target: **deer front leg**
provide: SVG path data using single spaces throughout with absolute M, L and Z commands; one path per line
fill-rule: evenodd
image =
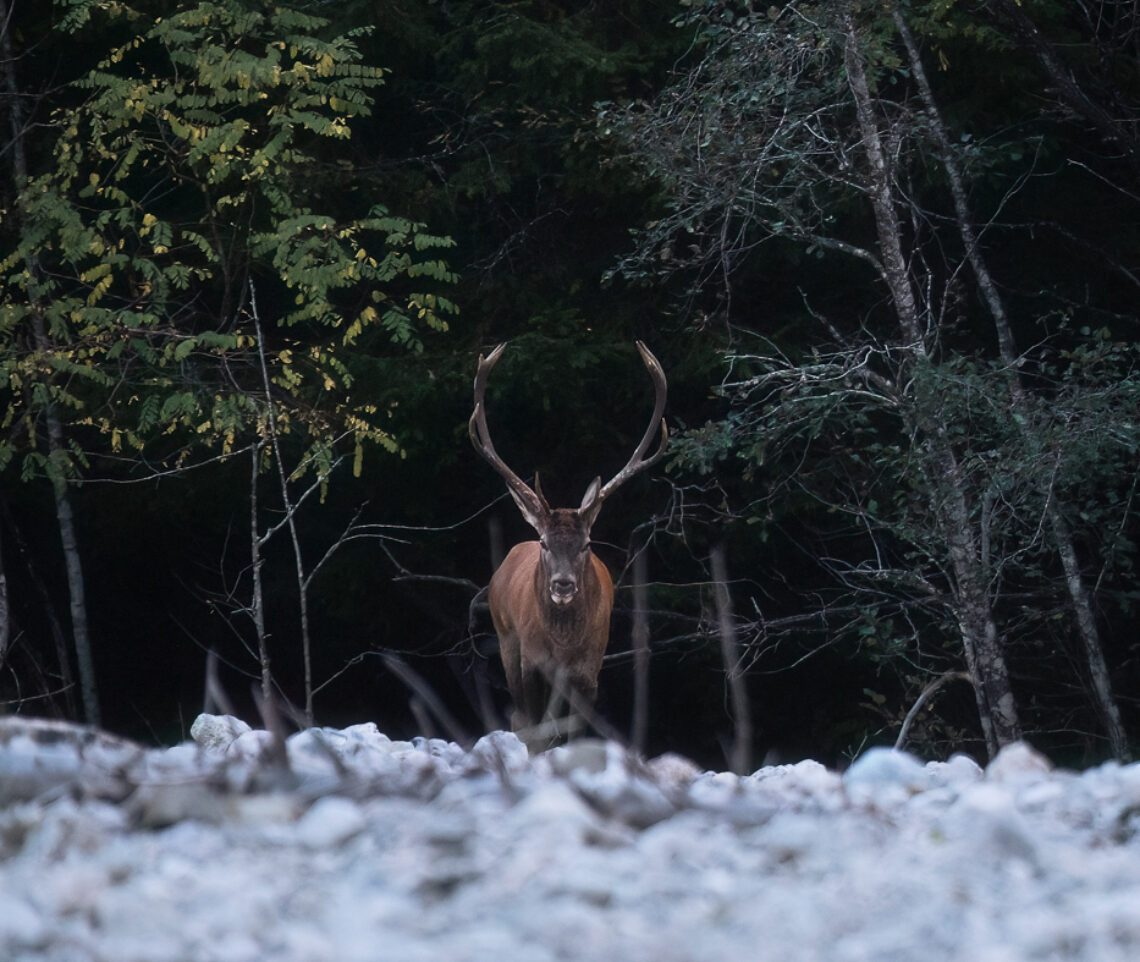
M 524 661 L 521 671 L 521 690 L 512 718 L 512 728 L 523 736 L 532 752 L 538 752 L 562 744 L 585 729 L 588 714 L 596 696 L 596 683 L 589 679 L 573 675 L 564 668 L 553 663 L 529 665 Z
M 512 714 L 512 727 L 516 732 L 522 729 L 531 728 L 539 724 L 545 717 L 551 693 L 551 687 L 545 671 L 533 665 L 525 663 L 520 666 L 517 689 L 512 692 L 515 704 Z

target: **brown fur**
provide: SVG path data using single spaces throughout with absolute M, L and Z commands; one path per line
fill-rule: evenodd
M 512 728 L 517 731 L 529 728 L 544 720 L 557 682 L 574 692 L 584 708 L 592 706 L 597 694 L 597 679 L 608 642 L 614 591 L 608 568 L 591 551 L 586 554 L 587 563 L 582 567 L 577 595 L 565 606 L 556 605 L 550 597 L 549 578 L 542 566 L 540 541 L 526 541 L 514 546 L 490 581 L 488 601 L 513 702 Z

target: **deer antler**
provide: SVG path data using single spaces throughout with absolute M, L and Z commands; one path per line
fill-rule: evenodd
M 531 488 L 509 468 L 497 453 L 492 442 L 487 424 L 484 398 L 486 386 L 491 371 L 506 348 L 506 342 L 496 346 L 485 359 L 480 353 L 474 385 L 474 409 L 469 422 L 469 434 L 476 449 L 504 480 L 523 513 L 539 517 L 548 514 L 550 510 L 544 499 Z
M 637 340 L 636 345 L 653 382 L 655 390 L 655 406 L 648 428 L 627 464 L 599 490 L 594 502 L 598 506 L 621 485 L 638 473 L 654 464 L 664 456 L 668 439 L 668 429 L 663 416 L 667 393 L 666 377 L 660 362 L 641 340 Z M 650 457 L 644 457 L 658 429 L 660 433 L 660 442 L 655 452 Z
M 602 487 L 597 480 L 590 487 L 579 510 L 592 522 L 605 499 L 632 477 L 657 462 L 665 454 L 668 438 L 668 429 L 663 416 L 667 393 L 666 377 L 660 362 L 641 340 L 636 345 L 653 382 L 655 390 L 655 406 L 648 428 L 626 465 Z M 473 445 L 506 482 L 511 493 L 525 516 L 542 517 L 551 510 L 538 488 L 533 489 L 520 479 L 501 459 L 494 448 L 487 425 L 484 398 L 486 386 L 491 371 L 505 349 L 506 344 L 499 344 L 485 358 L 480 354 L 474 385 L 474 410 L 469 422 L 469 432 Z M 651 456 L 645 455 L 658 432 L 660 436 L 658 447 Z

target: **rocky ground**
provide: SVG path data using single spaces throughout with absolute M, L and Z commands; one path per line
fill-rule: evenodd
M 678 756 L 642 761 L 615 743 L 585 741 L 532 758 L 513 734 L 492 732 L 469 750 L 442 740 L 391 741 L 371 725 L 301 732 L 281 743 L 232 717 L 202 715 L 193 725 L 193 743 L 153 751 L 80 727 L 13 717 L 0 719 L 0 960 L 15 962 L 418 962 L 590 960 L 844 962 L 1071 960 L 1134 962 L 1140 955 L 1140 765 L 1107 765 L 1081 773 L 1056 770 L 1026 745 L 1010 746 L 984 771 L 964 756 L 925 765 L 907 754 L 872 749 L 841 775 L 811 761 L 762 769 L 746 777 L 702 771 Z

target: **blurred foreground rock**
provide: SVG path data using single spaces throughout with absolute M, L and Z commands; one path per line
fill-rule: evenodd
M 279 743 L 235 718 L 203 715 L 192 726 L 193 741 L 167 749 L 148 749 L 78 726 L 16 718 L 0 719 L 0 959 L 15 962 L 329 962 L 599 959 L 714 962 L 753 957 L 818 962 L 1064 959 L 1080 962 L 1122 962 L 1140 957 L 1140 766 L 1108 764 L 1080 773 L 1055 770 L 1027 745 L 1008 746 L 984 771 L 966 757 L 925 764 L 909 755 L 873 748 L 841 775 L 813 761 L 762 768 L 747 776 L 703 771 L 677 755 L 643 760 L 614 742 L 583 740 L 532 758 L 514 734 L 494 731 L 468 749 L 440 739 L 391 740 L 370 724 L 299 732 Z

